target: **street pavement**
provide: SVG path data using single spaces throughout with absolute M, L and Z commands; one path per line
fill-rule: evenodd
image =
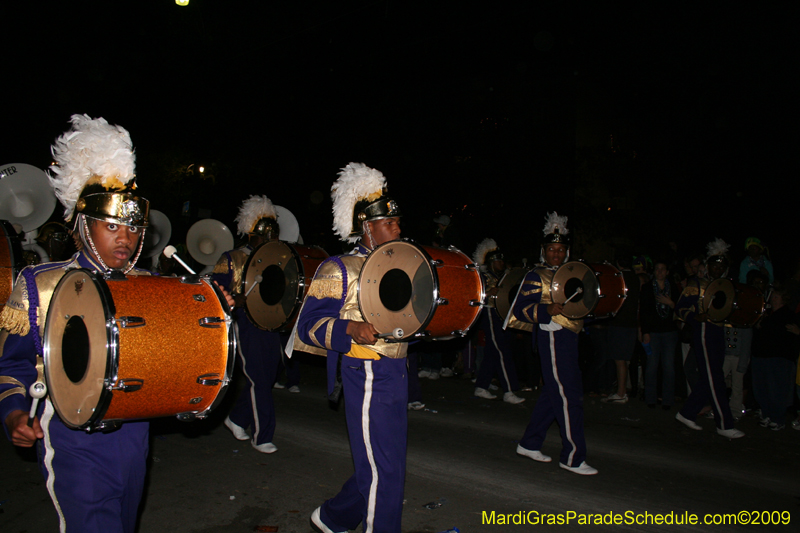
M 462 533 L 524 531 L 743 531 L 764 528 L 758 525 L 703 525 L 703 519 L 731 521 L 731 514 L 752 521 L 779 521 L 781 530 L 796 531 L 800 522 L 800 432 L 788 428 L 777 432 L 759 427 L 754 416 L 746 416 L 737 425 L 747 436 L 733 441 L 716 435 L 713 419 L 698 419 L 703 431 L 692 431 L 674 420 L 676 410 L 649 409 L 638 398 L 621 405 L 609 405 L 592 396 L 585 399 L 585 425 L 589 464 L 600 470 L 597 476 L 583 477 L 559 468 L 560 435 L 554 423 L 542 451 L 555 458 L 551 464 L 538 463 L 514 453 L 539 392 L 518 393 L 528 401 L 518 405 L 473 397 L 474 385 L 467 379 L 449 378 L 421 381 L 426 410 L 409 412 L 408 451 L 403 533 L 436 533 L 457 527 Z M 207 420 L 185 423 L 169 418 L 152 421 L 148 478 L 140 521 L 139 532 L 214 533 L 266 531 L 308 533 L 310 511 L 335 494 L 352 472 L 343 408 L 331 410 L 326 399 L 323 359 L 309 356 L 303 359 L 301 393 L 274 390 L 277 415 L 276 454 L 257 453 L 247 441 L 236 441 L 222 422 L 236 395 L 230 390 L 222 405 Z M 0 530 L 4 533 L 33 533 L 58 531 L 58 521 L 32 451 L 17 449 L 7 442 L 0 442 Z M 550 525 L 535 522 L 549 519 L 566 523 Z M 682 525 L 694 515 L 700 524 Z M 601 521 L 599 525 L 580 524 L 581 520 Z M 654 524 L 659 517 L 671 523 Z

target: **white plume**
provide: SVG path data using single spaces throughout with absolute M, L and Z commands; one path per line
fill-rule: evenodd
M 570 232 L 567 227 L 568 216 L 559 216 L 556 211 L 548 214 L 545 218 L 546 222 L 543 231 L 544 235 L 546 236 L 550 234 L 555 233 L 555 229 L 558 228 L 558 230 L 561 235 L 566 235 Z
M 135 157 L 130 136 L 127 130 L 119 126 L 111 125 L 103 118 L 93 119 L 87 115 L 76 114 L 71 117 L 72 128 L 60 136 L 51 147 L 51 151 L 57 165 L 50 168 L 49 178 L 57 197 L 65 208 L 65 220 L 69 221 L 72 217 L 76 203 L 88 182 L 94 178 L 100 184 L 109 189 L 121 189 L 135 178 Z
M 331 195 L 333 202 L 333 231 L 341 240 L 353 243 L 359 240 L 357 236 L 350 237 L 351 232 L 355 206 L 358 201 L 373 197 L 378 200 L 386 184 L 386 179 L 382 173 L 361 163 L 355 163 L 351 162 L 339 172 L 338 177 L 331 190 Z
M 486 255 L 491 251 L 497 250 L 499 248 L 496 242 L 492 238 L 487 238 L 482 241 L 477 247 L 472 257 L 474 263 L 480 266 L 484 266 Z
M 277 213 L 273 204 L 265 195 L 258 196 L 253 194 L 245 200 L 240 208 L 236 219 L 238 234 L 245 235 L 251 232 L 258 221 L 263 218 L 273 218 L 277 219 Z
M 719 255 L 727 255 L 730 245 L 723 240 L 719 238 L 715 238 L 715 240 L 711 242 L 707 245 L 707 258 L 713 257 Z

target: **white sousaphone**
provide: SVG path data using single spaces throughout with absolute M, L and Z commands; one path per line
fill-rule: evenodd
M 224 223 L 214 219 L 203 219 L 192 225 L 187 233 L 186 242 L 189 253 L 197 262 L 208 267 L 200 273 L 203 274 L 211 271 L 222 253 L 233 249 L 234 239 L 232 232 Z

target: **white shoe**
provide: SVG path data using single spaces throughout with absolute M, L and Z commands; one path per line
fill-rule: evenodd
M 320 507 L 317 507 L 312 513 L 310 518 L 312 526 L 315 530 L 321 533 L 337 533 L 332 530 L 323 523 L 321 519 L 320 512 Z M 340 533 L 346 533 L 345 531 Z
M 509 391 L 509 392 L 504 393 L 503 400 L 505 402 L 512 404 L 519 404 L 525 401 L 525 398 L 518 397 L 514 393 Z
M 497 398 L 497 396 L 492 394 L 487 390 L 479 387 L 476 387 L 474 393 L 475 396 L 481 398 L 492 400 Z
M 412 402 L 408 403 L 408 410 L 422 410 L 425 406 L 426 405 L 418 401 L 414 401 L 416 402 Z
M 431 373 L 429 370 L 422 370 L 418 372 L 418 377 L 421 378 L 426 378 L 430 377 Z
M 490 384 L 488 388 L 490 391 L 494 391 L 499 389 L 499 387 L 498 386 L 491 383 Z
M 443 368 L 442 368 L 440 372 L 440 376 L 444 378 L 451 377 L 453 377 L 454 373 L 452 369 L 445 367 Z
M 293 385 L 287 390 L 291 393 L 300 393 L 300 391 L 299 386 L 295 385 Z
M 547 463 L 552 461 L 552 458 L 543 454 L 538 450 L 529 450 L 525 448 L 518 444 L 516 451 L 517 454 L 533 459 L 535 461 Z
M 277 447 L 271 442 L 267 442 L 257 446 L 254 442 L 252 445 L 258 452 L 269 454 L 273 453 L 277 451 Z
M 274 390 L 275 389 L 284 389 L 285 387 L 285 386 L 277 382 L 273 385 Z
M 744 437 L 745 433 L 739 430 L 734 428 L 725 430 L 717 428 L 717 433 L 722 436 L 731 439 L 739 438 Z
M 696 430 L 702 430 L 703 428 L 694 422 L 682 416 L 680 412 L 678 412 L 675 417 L 677 421 L 682 423 L 691 429 Z
M 575 467 L 570 467 L 562 463 L 559 463 L 560 467 L 571 472 L 581 475 L 594 475 L 598 473 L 598 470 L 590 466 L 584 461 L 579 466 Z
M 224 421 L 224 425 L 230 430 L 235 438 L 240 441 L 249 440 L 250 438 L 245 429 L 237 425 L 231 421 L 228 416 Z
M 627 395 L 619 396 L 616 392 L 600 400 L 605 403 L 616 403 L 620 404 L 627 403 L 629 399 Z
M 429 374 L 428 378 L 432 380 L 438 380 L 440 377 L 440 372 L 438 371 L 431 371 Z

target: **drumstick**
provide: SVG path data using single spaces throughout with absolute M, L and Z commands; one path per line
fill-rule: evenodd
M 36 381 L 29 388 L 29 393 L 33 400 L 27 423 L 27 427 L 32 427 L 38 406 L 39 400 L 45 396 L 47 392 L 47 387 L 42 381 Z
M 582 293 L 583 291 L 584 290 L 580 287 L 578 287 L 574 293 L 565 301 L 563 305 L 570 302 L 575 296 Z
M 249 288 L 245 294 L 246 299 L 249 295 L 255 288 L 263 279 L 264 278 L 260 275 L 256 275 L 254 278 L 254 282 L 252 286 Z
M 376 336 L 378 338 L 388 338 L 401 339 L 404 335 L 404 330 L 401 328 L 395 328 L 392 332 L 388 333 L 381 333 Z
M 176 253 L 176 249 L 173 245 L 169 245 L 164 249 L 163 254 L 168 258 L 173 258 L 177 261 L 192 275 L 196 275 L 196 272 L 191 269 Z

